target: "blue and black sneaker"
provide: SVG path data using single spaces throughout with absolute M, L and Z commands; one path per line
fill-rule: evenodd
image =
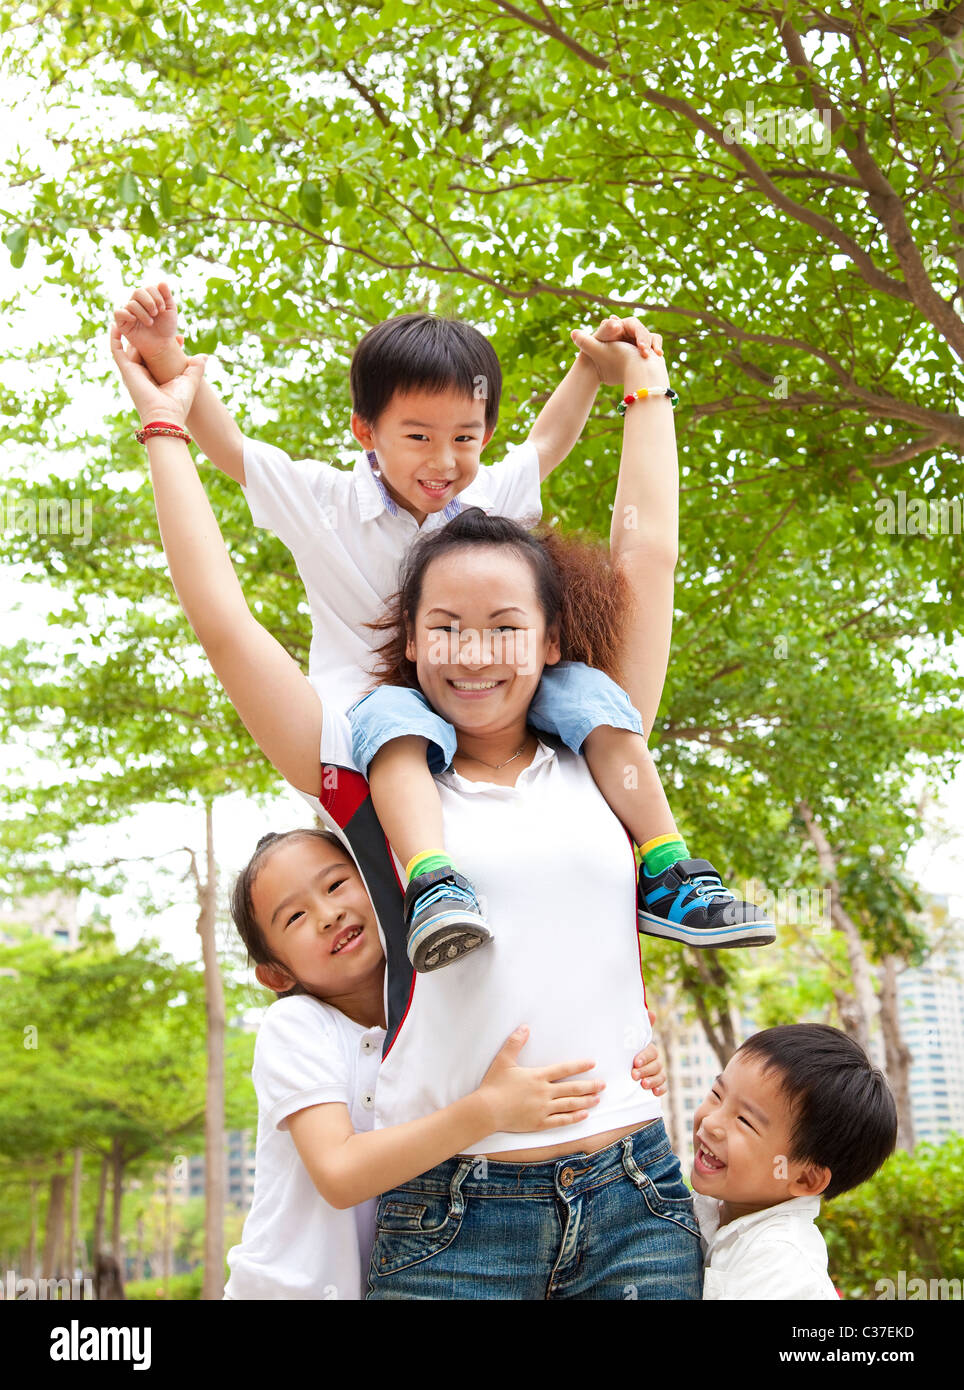
M 442 868 L 415 876 L 408 885 L 404 901 L 404 918 L 407 931 L 407 954 L 416 971 L 425 973 L 445 966 L 493 939 L 483 919 L 475 893 L 470 883 L 454 870 Z
M 638 932 L 677 941 L 698 948 L 723 948 L 767 945 L 775 942 L 775 926 L 758 907 L 736 898 L 723 884 L 710 862 L 700 859 L 683 859 L 656 875 L 648 875 L 643 864 L 639 867 L 637 901 Z

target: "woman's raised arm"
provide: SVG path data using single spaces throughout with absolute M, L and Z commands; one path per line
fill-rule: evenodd
M 653 729 L 663 689 L 669 658 L 674 610 L 673 599 L 678 547 L 679 479 L 673 408 L 666 396 L 647 397 L 627 407 L 623 427 L 623 443 L 609 540 L 613 562 L 626 576 L 634 599 L 626 626 L 621 662 L 625 687 L 640 713 L 647 738 Z M 644 386 L 650 391 L 663 391 L 669 384 L 659 335 L 653 335 L 653 349 L 642 359 L 637 355 L 627 356 L 624 387 L 627 393 Z M 646 330 L 640 325 L 637 341 L 645 340 Z
M 296 788 L 314 794 L 318 792 L 322 719 L 322 703 L 295 661 L 253 616 L 247 604 L 187 444 L 171 436 L 158 436 L 147 441 L 155 503 L 166 559 L 179 602 L 224 689 L 250 734 L 281 775 Z M 160 388 L 136 359 L 125 354 L 118 329 L 111 331 L 111 352 L 143 424 L 159 420 L 182 426 L 204 371 L 204 359 L 194 359 L 182 375 Z

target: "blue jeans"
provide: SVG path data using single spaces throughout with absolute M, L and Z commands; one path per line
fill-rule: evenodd
M 532 727 L 558 736 L 577 755 L 589 733 L 598 726 L 609 726 L 643 733 L 640 716 L 621 687 L 603 672 L 578 662 L 563 662 L 545 667 L 527 716 Z M 428 740 L 428 764 L 433 775 L 449 768 L 457 748 L 454 727 L 434 711 L 420 691 L 406 687 L 381 686 L 358 701 L 347 711 L 352 730 L 354 763 L 365 776 L 377 750 L 387 742 L 405 735 L 420 735 Z
M 655 1120 L 594 1154 L 577 1153 L 540 1163 L 501 1162 L 474 1156 L 456 1157 L 380 1197 L 367 1297 L 373 1300 L 701 1300 L 703 1255 L 692 1201 L 661 1120 Z

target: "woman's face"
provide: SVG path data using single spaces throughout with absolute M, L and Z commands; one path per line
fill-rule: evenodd
M 561 659 L 557 635 L 547 632 L 533 569 L 525 558 L 509 547 L 481 544 L 461 547 L 432 561 L 424 573 L 421 598 L 405 653 L 416 665 L 420 688 L 435 710 L 457 729 L 469 733 L 496 734 L 524 721 L 545 666 Z
M 313 995 L 332 1000 L 358 992 L 384 960 L 372 905 L 359 873 L 346 851 L 315 837 L 295 837 L 276 848 L 262 865 L 251 888 L 251 905 L 270 951 L 282 967 L 258 965 L 257 978 L 270 989 L 284 990 L 297 980 Z

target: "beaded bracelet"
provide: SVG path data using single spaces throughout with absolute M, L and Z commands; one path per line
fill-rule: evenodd
M 636 392 L 625 395 L 622 401 L 616 406 L 617 414 L 624 415 L 628 406 L 638 399 L 644 399 L 651 396 L 659 397 L 664 396 L 670 399 L 672 407 L 675 409 L 679 399 L 677 394 L 671 387 L 664 390 L 653 390 L 646 388 L 639 388 Z
M 144 444 L 147 439 L 160 436 L 166 436 L 180 438 L 189 444 L 193 442 L 189 434 L 180 426 L 165 422 L 156 421 L 150 423 L 135 433 L 135 438 L 138 443 Z

